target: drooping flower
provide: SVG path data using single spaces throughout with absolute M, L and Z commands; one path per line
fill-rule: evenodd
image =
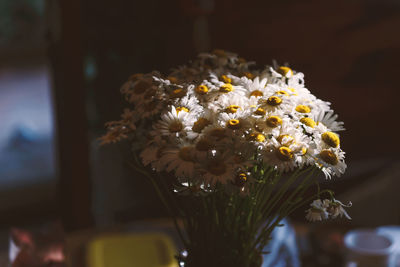
M 328 219 L 329 215 L 329 214 L 326 209 L 326 207 L 323 202 L 319 199 L 315 200 L 310 204 L 311 207 L 307 210 L 306 211 L 306 219 L 312 222 L 326 220 L 324 219 Z

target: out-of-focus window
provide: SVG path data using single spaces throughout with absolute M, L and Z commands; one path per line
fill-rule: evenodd
M 13 209 L 19 207 L 24 207 L 38 203 L 45 203 L 54 196 L 55 188 L 55 179 L 52 108 L 50 86 L 50 72 L 47 66 L 45 41 L 44 0 L 2 0 L 0 5 L 0 144 L 0 211 Z

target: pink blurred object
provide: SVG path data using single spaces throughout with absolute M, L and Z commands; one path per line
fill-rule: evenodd
M 65 267 L 64 238 L 64 232 L 60 223 L 53 223 L 35 231 L 31 231 L 18 228 L 11 228 L 10 233 L 9 260 L 13 267 Z

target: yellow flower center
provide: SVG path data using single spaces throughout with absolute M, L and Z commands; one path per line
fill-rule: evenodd
M 283 146 L 280 146 L 276 151 L 277 157 L 282 161 L 288 161 L 292 159 L 293 157 L 293 155 L 292 150 L 287 147 Z
M 253 74 L 249 72 L 244 72 L 243 75 L 247 77 L 249 79 L 253 79 L 254 78 L 254 74 Z
M 199 118 L 194 124 L 192 128 L 193 131 L 199 133 L 207 126 L 210 124 L 210 121 L 204 118 Z
M 178 115 L 179 113 L 179 112 L 183 111 L 188 113 L 189 111 L 189 109 L 185 107 L 177 107 L 176 109 Z
M 291 145 L 294 141 L 294 138 L 292 136 L 285 134 L 284 135 L 280 135 L 277 139 L 277 141 L 281 143 L 282 145 L 287 146 Z
M 267 102 L 268 105 L 273 106 L 277 106 L 281 104 L 282 103 L 282 99 L 280 97 L 274 96 L 272 96 L 268 98 L 266 102 Z
M 247 177 L 246 173 L 240 172 L 242 173 L 237 174 L 235 178 L 235 185 L 240 186 L 238 187 L 243 187 L 247 181 L 248 178 Z
M 196 93 L 199 93 L 197 94 L 203 95 L 207 94 L 209 90 L 207 86 L 205 85 L 199 85 L 199 86 L 195 88 Z
M 169 126 L 169 131 L 173 133 L 175 133 L 180 131 L 184 128 L 183 127 L 182 123 L 178 121 L 176 121 L 172 122 Z
M 229 113 L 236 113 L 237 111 L 240 107 L 237 105 L 230 105 L 232 106 L 228 106 L 226 109 L 226 112 Z
M 336 165 L 338 163 L 338 159 L 337 157 L 332 151 L 328 150 L 322 150 L 320 153 L 320 158 L 321 156 L 322 160 L 329 164 L 334 165 Z
M 295 109 L 297 112 L 302 113 L 307 113 L 311 112 L 311 108 L 309 106 L 303 105 L 298 105 Z
M 176 77 L 172 76 L 168 76 L 167 78 L 170 82 L 175 84 L 178 83 L 178 79 Z
M 302 147 L 301 150 L 302 155 L 305 155 L 307 152 L 308 151 L 306 147 Z
M 250 98 L 252 96 L 256 97 L 260 97 L 264 95 L 263 94 L 260 90 L 255 90 L 250 93 Z
M 293 72 L 291 68 L 284 66 L 280 66 L 277 71 L 277 72 L 283 76 L 287 77 L 288 75 L 289 77 L 293 75 Z
M 185 90 L 181 88 L 176 88 L 178 89 L 174 89 L 170 94 L 170 97 L 173 98 L 180 98 L 186 95 L 186 94 Z
M 276 116 L 271 116 L 267 118 L 266 122 L 267 126 L 271 127 L 272 128 L 278 127 L 278 126 L 282 124 L 282 119 L 280 117 Z
M 328 145 L 335 148 L 339 146 L 340 142 L 339 136 L 336 134 L 332 132 L 326 132 L 321 135 L 322 140 Z
M 219 91 L 223 93 L 227 93 L 233 91 L 234 89 L 232 85 L 228 83 L 227 83 L 223 85 L 222 85 L 219 90 Z
M 289 96 L 287 95 L 289 95 L 286 91 L 280 90 L 281 91 L 277 91 L 276 94 L 281 95 Z
M 313 119 L 308 117 L 303 117 L 305 118 L 301 118 L 300 121 L 300 122 L 309 127 L 314 128 L 316 124 L 316 123 Z
M 192 148 L 190 147 L 182 147 L 179 151 L 179 158 L 183 160 L 184 161 L 193 161 L 192 155 L 191 150 L 192 152 Z
M 227 127 L 233 130 L 236 130 L 241 128 L 240 120 L 234 119 L 232 119 L 227 122 Z
M 226 131 L 225 133 L 225 129 L 221 128 L 216 128 L 212 130 L 211 129 L 210 134 L 211 136 L 217 138 L 217 139 L 221 139 L 225 137 Z
M 208 171 L 212 174 L 216 175 L 217 176 L 224 174 L 226 171 L 226 167 L 225 163 L 219 160 L 215 160 L 210 163 L 209 163 L 208 167 Z
M 201 151 L 207 151 L 212 148 L 212 143 L 206 139 L 204 138 L 202 139 L 200 139 L 197 143 L 195 147 L 196 147 L 196 150 Z
M 221 75 L 221 79 L 226 83 L 231 83 L 232 81 L 232 79 L 225 75 Z
M 262 108 L 257 108 L 257 110 L 253 113 L 256 115 L 261 115 L 262 116 L 266 114 L 266 111 Z
M 224 57 L 226 56 L 226 52 L 224 50 L 220 49 L 214 49 L 213 51 L 213 55 L 214 54 L 219 57 Z
M 151 88 L 151 84 L 150 83 L 146 81 L 141 80 L 139 81 L 135 84 L 135 85 L 133 89 L 133 93 L 138 95 L 143 94 L 150 86 Z
M 296 89 L 292 87 L 288 87 L 288 91 L 289 90 L 294 93 L 297 93 Z
M 260 142 L 264 142 L 266 138 L 265 137 L 263 134 L 259 133 L 251 133 L 248 137 L 249 140 L 254 141 Z

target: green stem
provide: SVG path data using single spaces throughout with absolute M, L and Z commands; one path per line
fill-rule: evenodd
M 184 237 L 177 222 L 176 218 L 170 207 L 164 197 L 156 181 L 155 181 L 153 176 L 148 173 L 137 166 L 133 165 L 136 171 L 140 172 L 150 180 L 154 187 L 158 196 L 167 210 L 167 211 L 172 219 L 175 227 L 181 240 L 185 247 L 188 246 L 188 243 Z M 137 156 L 136 158 L 135 156 L 135 160 L 138 165 L 138 163 Z

